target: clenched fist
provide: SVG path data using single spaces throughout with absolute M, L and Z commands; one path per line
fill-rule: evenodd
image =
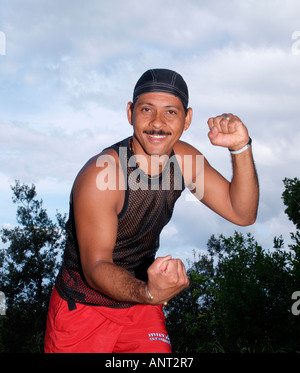
M 157 258 L 154 262 L 148 269 L 148 284 L 147 284 L 149 291 L 153 298 L 151 304 L 162 304 L 168 301 L 183 290 L 189 285 L 189 282 L 184 265 L 180 259 L 172 259 L 171 255 L 161 258 Z
M 226 147 L 232 150 L 238 150 L 242 148 L 247 144 L 249 140 L 249 136 L 248 131 L 246 127 L 240 119 L 236 116 L 232 114 L 223 114 L 213 118 L 209 118 L 208 125 L 210 130 L 208 136 L 212 144 L 219 146 Z

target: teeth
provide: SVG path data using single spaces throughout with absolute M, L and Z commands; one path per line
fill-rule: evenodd
M 149 135 L 149 136 L 154 138 L 161 139 L 167 137 L 164 135 Z

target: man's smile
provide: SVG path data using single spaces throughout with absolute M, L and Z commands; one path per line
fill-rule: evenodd
M 169 132 L 165 132 L 161 130 L 157 131 L 153 130 L 149 131 L 147 131 L 146 130 L 142 132 L 145 133 L 149 137 L 154 140 L 162 140 L 172 134 Z

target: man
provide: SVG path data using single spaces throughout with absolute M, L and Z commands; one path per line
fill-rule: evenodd
M 188 89 L 182 77 L 174 71 L 163 69 L 153 69 L 144 73 L 135 86 L 132 102 L 128 102 L 127 113 L 129 122 L 133 127 L 133 136 L 106 149 L 87 163 L 77 176 L 71 193 L 70 216 L 67 225 L 67 241 L 63 264 L 57 279 L 50 303 L 45 344 L 45 352 L 172 352 L 165 325 L 163 305 L 189 285 L 183 262 L 170 256 L 154 259 L 159 245 L 159 234 L 171 217 L 175 203 L 186 186 L 203 203 L 222 217 L 238 225 L 249 225 L 255 223 L 258 204 L 258 183 L 247 129 L 238 117 L 231 114 L 222 115 L 208 119 L 209 137 L 212 144 L 230 149 L 233 168 L 233 177 L 230 183 L 220 175 L 194 147 L 179 140 L 183 132 L 189 128 L 192 120 L 192 109 L 188 107 Z

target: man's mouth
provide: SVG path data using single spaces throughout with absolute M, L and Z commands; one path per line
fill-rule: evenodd
M 172 134 L 170 132 L 158 131 L 144 131 L 144 133 L 148 135 L 150 138 L 157 139 L 163 139 Z

